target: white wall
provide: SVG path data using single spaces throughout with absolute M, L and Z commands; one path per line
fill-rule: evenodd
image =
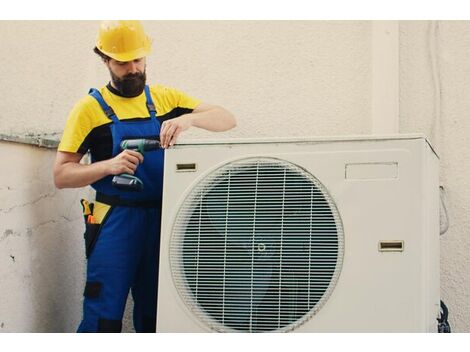
M 441 184 L 446 188 L 450 226 L 448 231 L 441 239 L 441 287 L 442 297 L 451 311 L 451 322 L 456 331 L 470 332 L 470 274 L 468 267 L 470 260 L 470 162 L 470 150 L 468 140 L 470 125 L 469 113 L 470 109 L 470 28 L 470 21 L 440 21 L 436 23 L 427 22 L 402 22 L 400 41 L 400 116 L 401 132 L 421 131 L 430 136 L 439 153 L 441 162 Z M 435 69 L 434 75 L 432 68 L 434 62 Z
M 231 138 L 324 135 L 367 134 L 371 132 L 372 80 L 372 21 L 147 21 L 143 24 L 155 41 L 147 68 L 149 80 L 178 88 L 205 101 L 225 106 L 237 116 L 238 128 L 216 137 Z M 0 173 L 0 294 L 0 331 L 74 331 L 81 315 L 81 298 L 84 276 L 82 226 L 78 200 L 87 190 L 54 190 L 50 174 L 54 151 L 0 141 L 0 160 L 7 160 L 13 172 Z M 400 132 L 423 132 L 429 135 L 441 155 L 441 179 L 447 191 L 451 227 L 442 240 L 442 295 L 451 311 L 451 323 L 455 331 L 470 331 L 470 276 L 465 269 L 470 251 L 470 221 L 466 211 L 470 206 L 470 192 L 467 179 L 470 167 L 465 161 L 469 152 L 465 145 L 469 90 L 464 88 L 470 83 L 470 22 L 400 22 Z M 2 42 L 0 60 L 0 133 L 18 135 L 61 132 L 72 105 L 92 87 L 107 84 L 108 72 L 92 51 L 98 23 L 94 21 L 52 21 L 25 22 L 3 21 L 0 25 Z M 206 138 L 215 136 L 207 132 L 191 130 L 183 138 Z M 127 319 L 124 330 L 131 330 Z

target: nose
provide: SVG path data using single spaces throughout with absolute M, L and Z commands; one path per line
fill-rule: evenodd
M 137 63 L 133 61 L 129 61 L 127 64 L 127 73 L 136 73 L 138 72 Z

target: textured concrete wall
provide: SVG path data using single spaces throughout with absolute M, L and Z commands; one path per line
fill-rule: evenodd
M 470 332 L 470 274 L 468 267 L 470 260 L 470 194 L 469 176 L 470 172 L 470 150 L 468 142 L 468 134 L 470 130 L 470 120 L 468 116 L 470 109 L 470 33 L 470 21 L 446 21 L 426 22 L 401 22 L 400 42 L 400 116 L 401 132 L 421 131 L 430 136 L 440 155 L 441 163 L 441 183 L 445 188 L 450 226 L 448 232 L 442 236 L 441 247 L 441 287 L 442 297 L 450 309 L 450 321 L 456 332 Z
M 154 40 L 154 50 L 148 61 L 148 80 L 176 87 L 205 101 L 225 106 L 238 117 L 238 128 L 216 137 L 249 137 L 366 134 L 371 132 L 371 22 L 363 21 L 183 21 L 153 21 L 143 23 Z M 0 174 L 0 259 L 1 269 L 0 331 L 74 331 L 80 319 L 84 269 L 81 217 L 78 200 L 87 190 L 54 190 L 51 178 L 53 151 L 0 142 L 0 157 L 10 165 L 12 172 Z M 442 294 L 451 311 L 451 322 L 455 331 L 470 331 L 469 275 L 466 271 L 470 242 L 466 235 L 470 226 L 466 210 L 470 207 L 470 193 L 465 175 L 470 171 L 465 162 L 466 114 L 470 100 L 465 86 L 470 82 L 470 42 L 470 22 L 425 22 L 400 22 L 400 132 L 423 132 L 431 136 L 441 155 L 441 179 L 447 190 L 451 227 L 442 240 Z M 98 23 L 94 21 L 61 21 L 15 22 L 1 21 L 0 28 L 2 40 L 0 100 L 0 133 L 16 134 L 61 132 L 71 106 L 93 86 L 100 86 L 108 82 L 108 72 L 92 51 Z M 214 136 L 206 131 L 191 130 L 183 138 L 206 138 Z M 132 330 L 128 318 L 124 330 Z
M 72 332 L 81 315 L 80 309 L 84 267 L 83 241 L 80 231 L 83 221 L 79 211 L 79 198 L 85 192 L 72 190 L 59 191 L 54 187 L 50 173 L 56 151 L 14 143 L 0 142 L 0 159 L 3 163 L 0 187 L 0 291 L 0 332 Z

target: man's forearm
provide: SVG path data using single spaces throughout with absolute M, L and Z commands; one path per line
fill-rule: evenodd
M 106 165 L 106 161 L 101 161 L 87 165 L 71 162 L 64 163 L 54 171 L 54 181 L 57 188 L 75 188 L 87 186 L 95 182 L 108 175 Z
M 221 132 L 226 131 L 236 126 L 236 120 L 234 116 L 228 111 L 223 108 L 217 106 L 209 110 L 198 112 L 198 111 L 185 115 L 185 119 L 186 118 L 190 119 L 192 126 L 204 129 L 215 132 Z

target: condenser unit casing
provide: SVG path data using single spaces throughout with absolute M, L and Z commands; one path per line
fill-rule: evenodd
M 436 332 L 440 301 L 439 262 L 439 173 L 438 158 L 426 138 L 421 135 L 380 136 L 190 142 L 181 143 L 166 151 L 159 273 L 157 332 Z

